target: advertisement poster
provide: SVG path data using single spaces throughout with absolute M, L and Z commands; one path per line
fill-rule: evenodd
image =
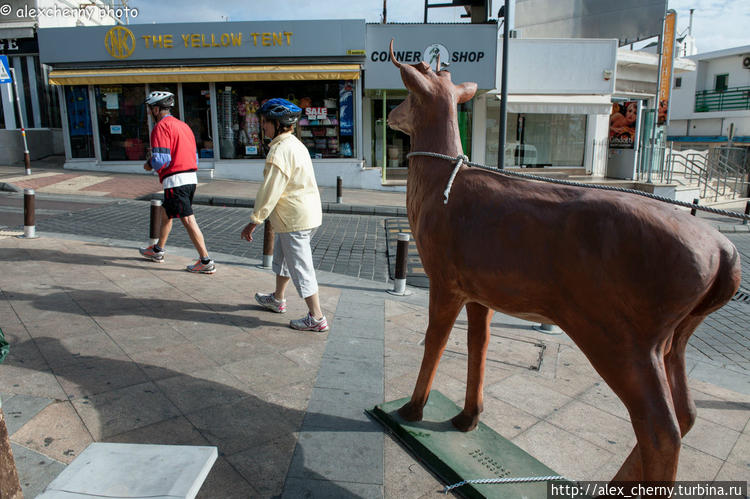
M 340 89 L 339 94 L 340 118 L 340 136 L 353 136 L 353 89 L 351 81 L 345 81 L 339 85 Z
M 636 126 L 638 113 L 638 101 L 614 102 L 613 103 L 609 129 L 609 147 L 617 149 L 633 149 L 635 145 Z
M 659 101 L 657 122 L 658 126 L 667 124 L 669 104 L 675 41 L 676 11 L 670 10 L 667 15 L 664 25 L 661 66 L 660 68 L 661 76 L 659 92 Z

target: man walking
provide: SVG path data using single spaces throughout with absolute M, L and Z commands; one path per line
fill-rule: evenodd
M 290 321 L 290 327 L 299 330 L 322 332 L 329 330 L 327 321 L 321 310 L 310 242 L 315 229 L 322 224 L 321 201 L 310 156 L 305 146 L 293 135 L 293 129 L 301 114 L 301 109 L 287 100 L 276 98 L 265 102 L 259 110 L 264 136 L 272 138 L 264 170 L 264 179 L 257 194 L 251 221 L 242 231 L 241 237 L 249 241 L 253 240 L 252 233 L 268 217 L 276 233 L 273 258 L 273 270 L 276 275 L 276 291 L 266 294 L 256 293 L 255 298 L 262 307 L 281 314 L 286 311 L 285 291 L 290 279 L 307 304 L 308 313 L 304 318 Z
M 163 91 L 156 91 L 150 93 L 145 103 L 156 124 L 151 133 L 151 156 L 143 166 L 146 171 L 156 170 L 164 190 L 163 210 L 159 241 L 154 245 L 140 249 L 140 253 L 146 258 L 159 263 L 164 261 L 166 241 L 171 231 L 173 218 L 180 218 L 192 242 L 199 254 L 199 259 L 195 264 L 186 266 L 187 271 L 196 273 L 213 274 L 216 270 L 215 264 L 208 254 L 202 233 L 193 214 L 192 203 L 197 183 L 197 150 L 194 134 L 187 125 L 170 114 L 170 108 L 174 106 L 174 94 Z

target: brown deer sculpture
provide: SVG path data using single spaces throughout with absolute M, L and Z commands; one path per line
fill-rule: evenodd
M 438 364 L 460 309 L 465 305 L 468 319 L 468 376 L 464 409 L 451 421 L 458 430 L 469 431 L 476 427 L 483 408 L 483 385 L 490 321 L 494 310 L 532 321 L 558 325 L 570 336 L 627 408 L 638 442 L 613 480 L 674 481 L 682 438 L 695 423 L 696 409 L 689 392 L 685 364 L 687 340 L 705 317 L 729 301 L 740 285 L 740 255 L 728 239 L 703 222 L 670 205 L 636 195 L 512 178 L 488 170 L 461 166 L 445 205 L 443 193 L 456 162 L 422 156 L 410 157 L 406 201 L 409 222 L 426 273 L 430 279 L 429 316 L 422 363 L 411 400 L 397 411 L 407 421 L 421 420 Z M 453 84 L 448 71 L 434 71 L 427 63 L 403 64 L 395 59 L 391 40 L 391 57 L 410 95 L 388 115 L 388 125 L 411 136 L 412 151 L 432 152 L 454 157 L 462 154 L 457 118 L 457 104 L 469 101 L 477 91 L 474 83 Z

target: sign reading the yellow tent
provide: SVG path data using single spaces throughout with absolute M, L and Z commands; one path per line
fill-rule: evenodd
M 294 33 L 290 31 L 282 31 L 278 32 L 251 32 L 246 34 L 241 32 L 207 33 L 193 33 L 140 35 L 140 45 L 145 49 L 170 49 L 178 45 L 188 49 L 195 48 L 207 48 L 240 47 L 243 43 L 256 47 L 291 46 Z M 123 60 L 133 54 L 136 46 L 136 39 L 130 30 L 120 25 L 109 30 L 105 36 L 105 46 L 112 57 Z

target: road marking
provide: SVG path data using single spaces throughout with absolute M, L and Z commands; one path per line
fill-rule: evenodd
M 21 181 L 25 181 L 30 180 L 47 177 L 58 175 L 62 175 L 62 173 L 54 172 L 44 172 L 42 173 L 13 177 L 4 178 L 0 178 L 0 180 L 7 183 L 11 183 Z
M 82 175 L 77 177 L 65 179 L 57 183 L 38 188 L 40 192 L 60 193 L 77 192 L 88 187 L 107 181 L 109 178 L 100 176 Z M 94 195 L 103 195 L 101 194 L 91 194 Z

